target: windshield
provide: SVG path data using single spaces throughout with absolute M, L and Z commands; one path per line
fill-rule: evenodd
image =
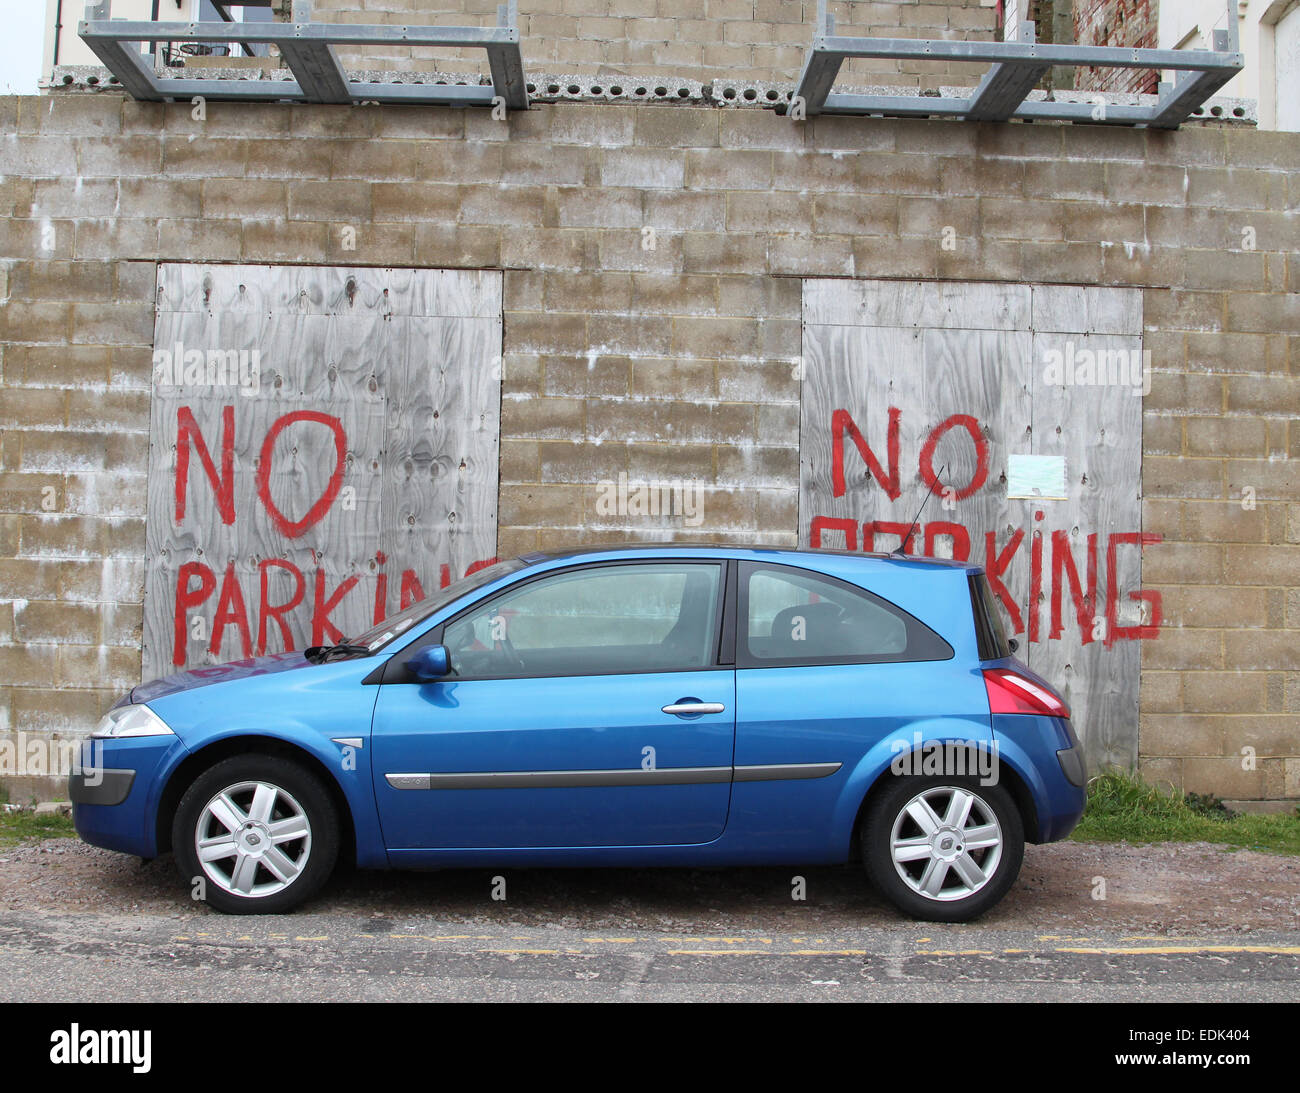
M 525 568 L 527 563 L 517 557 L 499 562 L 475 572 L 426 597 L 402 611 L 385 619 L 382 623 L 353 638 L 347 639 L 346 644 L 365 647 L 368 653 L 374 653 L 405 632 L 454 600 L 505 575 Z

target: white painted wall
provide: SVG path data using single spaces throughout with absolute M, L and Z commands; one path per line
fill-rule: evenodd
M 1274 28 L 1276 103 L 1275 129 L 1300 132 L 1300 4 L 1295 4 L 1290 11 L 1283 15 Z
M 100 63 L 94 54 L 77 36 L 78 23 L 85 18 L 86 0 L 45 0 L 46 9 L 44 51 L 42 67 L 42 77 L 48 79 L 55 65 L 96 65 Z M 154 0 L 112 0 L 111 15 L 113 19 L 150 20 L 153 16 Z M 191 9 L 198 7 L 196 0 L 158 0 L 159 12 L 158 18 L 164 20 L 188 20 L 192 18 Z M 57 60 L 54 55 L 56 22 L 63 24 L 58 36 L 59 43 Z
M 1237 19 L 1245 69 L 1222 89 L 1221 95 L 1254 99 L 1258 101 L 1259 128 L 1300 131 L 1300 0 L 1239 0 Z M 1159 48 L 1212 49 L 1213 30 L 1226 28 L 1228 20 L 1228 0 L 1164 0 L 1159 6 Z

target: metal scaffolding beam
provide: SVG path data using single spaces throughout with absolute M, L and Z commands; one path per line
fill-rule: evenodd
M 822 114 L 923 116 L 947 116 L 974 121 L 1063 120 L 1175 129 L 1242 69 L 1245 60 L 1239 50 L 1236 0 L 1227 0 L 1228 29 L 1214 31 L 1214 50 L 1168 50 L 1094 46 L 1037 44 L 1032 23 L 1021 23 L 1017 40 L 997 42 L 851 37 L 838 35 L 824 0 L 818 0 L 817 28 L 791 103 L 790 116 L 798 120 Z M 864 95 L 833 92 L 833 86 L 845 59 L 862 58 L 982 63 L 992 65 L 969 98 L 944 98 L 922 95 Z M 1160 97 L 1153 106 L 1108 105 L 1101 111 L 1088 102 L 1027 101 L 1030 93 L 1049 68 L 1061 66 L 1171 70 L 1179 73 L 1174 86 L 1161 85 Z
M 498 95 L 509 109 L 527 109 L 529 100 L 520 47 L 516 0 L 499 5 L 497 27 L 438 27 L 331 24 L 312 22 L 310 0 L 293 0 L 292 23 L 163 22 L 111 19 L 111 0 L 91 0 L 78 34 L 134 98 L 149 101 L 190 98 L 199 95 L 216 100 L 280 100 L 323 103 L 370 101 L 454 105 L 491 105 Z M 486 50 L 492 81 L 490 86 L 397 83 L 351 82 L 333 49 L 342 45 L 480 48 Z M 238 80 L 215 77 L 173 78 L 158 75 L 135 46 L 147 42 L 201 43 L 206 42 L 263 43 L 276 46 L 293 80 Z

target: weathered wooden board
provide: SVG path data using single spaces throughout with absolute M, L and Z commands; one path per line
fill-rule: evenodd
M 146 679 L 174 670 L 350 636 L 495 555 L 500 398 L 501 277 L 489 272 L 171 265 L 160 266 L 151 427 L 143 670 Z M 180 578 L 195 594 L 188 603 Z
M 389 315 L 500 318 L 501 275 L 494 271 L 428 270 L 338 267 L 171 264 L 165 284 L 160 277 L 157 306 L 160 313 L 180 311 L 226 312 L 251 310 L 277 314 L 361 314 L 369 311 Z
M 1111 536 L 1141 529 L 1141 454 L 1142 401 L 1140 388 L 1119 384 L 1078 384 L 1066 386 L 1042 382 L 1041 363 L 1033 391 L 1034 453 L 1065 457 L 1067 501 L 1046 501 L 1034 509 L 1048 511 L 1054 531 L 1064 531 L 1085 593 L 1093 543 L 1096 551 L 1096 587 L 1092 597 L 1092 614 L 1104 622 L 1108 587 L 1113 581 L 1125 610 L 1116 619 L 1122 625 L 1134 625 L 1127 593 L 1140 587 L 1140 547 L 1133 545 L 1116 546 L 1116 574 L 1107 566 L 1107 549 Z M 1045 573 L 1039 623 L 1049 639 L 1028 645 L 1028 664 L 1063 689 L 1068 702 L 1087 713 L 1086 749 L 1092 765 L 1132 765 L 1137 758 L 1136 708 L 1141 653 L 1136 641 L 1125 640 L 1107 644 L 1105 627 L 1097 629 L 1096 640 L 1084 643 L 1075 629 L 1071 641 L 1051 638 L 1051 546 L 1044 544 Z M 1069 335 L 1035 332 L 1033 360 L 1041 362 L 1064 342 L 1080 351 L 1121 350 L 1141 356 L 1141 336 Z M 1061 615 L 1071 617 L 1069 590 L 1062 592 Z M 1095 310 L 1079 310 L 1080 318 L 1096 315 Z M 1120 290 L 1111 290 L 1121 297 L 1130 295 Z M 1135 318 L 1140 331 L 1140 310 Z
M 1131 763 L 1136 757 L 1139 654 L 1134 630 L 1106 630 L 1108 581 L 1114 584 L 1111 624 L 1131 628 L 1139 624 L 1140 544 L 1126 538 L 1141 531 L 1141 399 L 1130 384 L 1088 382 L 1083 369 L 1060 375 L 1048 368 L 1053 349 L 1072 365 L 1099 351 L 1132 364 L 1141 362 L 1141 293 L 1133 290 L 1019 285 L 810 280 L 804 286 L 804 368 L 801 409 L 800 543 L 888 551 L 897 547 L 927 495 L 931 495 L 908 551 L 977 560 L 997 578 L 1009 631 L 1018 638 L 1021 658 L 1064 689 L 1092 763 Z M 1008 496 L 1010 455 L 1064 458 L 1066 498 Z M 851 430 L 856 428 L 875 465 L 862 454 Z M 890 423 L 896 432 L 897 461 L 891 460 Z M 1096 550 L 1095 573 L 1089 566 L 1089 544 Z M 1078 573 L 1079 596 L 1073 595 L 1072 572 Z

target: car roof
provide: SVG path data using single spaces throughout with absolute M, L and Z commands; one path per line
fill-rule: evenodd
M 617 557 L 689 556 L 762 560 L 798 564 L 799 560 L 810 561 L 824 558 L 853 559 L 872 566 L 904 566 L 908 568 L 977 571 L 983 569 L 978 563 L 910 555 L 855 551 L 823 548 L 748 547 L 722 543 L 652 543 L 631 541 L 623 544 L 592 546 L 578 546 L 520 554 L 520 559 L 530 565 L 562 559 Z

